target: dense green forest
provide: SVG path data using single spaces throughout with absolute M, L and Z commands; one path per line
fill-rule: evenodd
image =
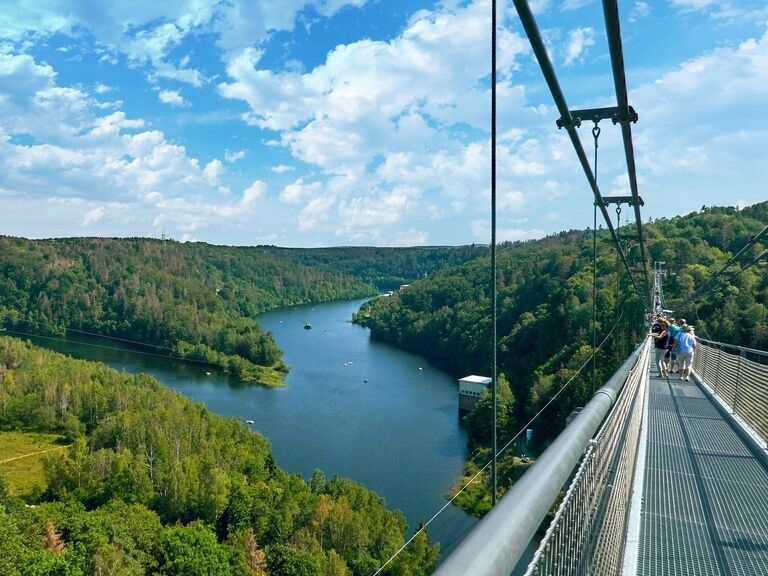
M 546 404 L 592 354 L 593 301 L 596 305 L 596 343 L 611 335 L 597 354 L 595 379 L 590 368 L 583 371 L 532 427 L 541 444 L 559 432 L 573 409 L 586 403 L 595 389 L 607 380 L 644 334 L 643 317 L 649 303 L 642 301 L 623 269 L 619 274 L 617 291 L 617 255 L 607 231 L 598 230 L 596 245 L 597 291 L 593 291 L 593 231 L 566 231 L 541 240 L 502 245 L 498 252 L 498 369 L 501 376 L 498 406 L 499 437 L 503 443 Z M 491 370 L 490 264 L 487 257 L 435 274 L 389 296 L 373 300 L 355 315 L 355 321 L 371 328 L 372 336 L 434 359 L 458 374 L 489 374 Z M 738 211 L 734 208 L 706 208 L 686 216 L 660 220 L 646 225 L 648 262 L 664 261 L 668 274 L 663 286 L 667 303 L 673 309 L 688 297 L 768 223 L 768 202 Z M 679 312 L 697 327 L 697 335 L 756 348 L 768 349 L 768 270 L 759 264 L 715 283 L 715 291 Z M 484 396 L 465 420 L 474 452 L 468 473 L 489 461 L 492 407 L 489 396 Z M 475 513 L 483 513 L 490 504 L 489 495 L 478 487 L 471 491 L 464 504 Z M 639 284 L 643 282 L 639 244 L 628 241 L 624 248 Z M 502 485 L 514 479 L 525 462 L 511 459 L 501 465 Z M 757 244 L 742 256 L 746 263 L 761 253 L 765 245 Z M 630 237 L 635 226 L 625 226 L 618 233 Z
M 309 482 L 276 468 L 267 441 L 236 420 L 211 415 L 204 406 L 166 388 L 149 376 L 121 373 L 100 364 L 72 359 L 4 336 L 0 340 L 0 431 L 18 430 L 57 433 L 70 445 L 63 455 L 49 456 L 45 462 L 46 486 L 24 500 L 9 495 L 0 477 L 0 575 L 15 576 L 145 575 L 191 575 L 326 576 L 371 575 L 403 544 L 406 522 L 401 513 L 387 511 L 381 498 L 352 481 L 340 478 L 327 479 L 317 471 Z M 438 550 L 423 534 L 385 570 L 385 574 L 428 575 L 436 561 Z
M 282 249 L 271 247 L 224 247 L 198 243 L 180 243 L 168 240 L 87 238 L 36 240 L 0 237 L 0 326 L 23 333 L 60 336 L 81 331 L 122 338 L 150 345 L 152 351 L 217 365 L 238 379 L 279 386 L 287 369 L 271 334 L 263 332 L 254 320 L 256 314 L 275 307 L 374 295 L 378 289 L 413 279 L 486 253 L 482 247 L 385 249 L 366 248 Z
M 264 250 L 278 257 L 312 269 L 326 272 L 343 273 L 375 286 L 380 290 L 389 290 L 444 269 L 450 268 L 489 254 L 488 246 L 470 245 L 453 247 L 421 247 L 399 248 L 363 247 L 342 247 L 307 249 L 265 247 Z

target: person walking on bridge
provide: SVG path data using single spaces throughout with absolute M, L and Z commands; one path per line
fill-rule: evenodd
M 692 327 L 686 324 L 682 328 L 681 332 L 678 339 L 678 358 L 682 366 L 680 378 L 688 381 L 690 375 L 693 357 L 696 346 L 696 341 L 692 331 Z
M 659 317 L 657 321 L 652 327 L 649 335 L 655 339 L 655 358 L 658 371 L 658 377 L 667 377 L 667 366 L 665 362 L 665 353 L 666 355 L 669 340 L 668 327 L 668 321 L 663 317 Z
M 676 323 L 675 318 L 671 317 L 668 320 L 669 323 L 668 328 L 669 337 L 668 346 L 668 352 L 665 358 L 668 358 L 667 363 L 669 372 L 675 373 L 679 373 L 680 369 L 677 359 L 677 343 L 681 330 L 681 326 Z

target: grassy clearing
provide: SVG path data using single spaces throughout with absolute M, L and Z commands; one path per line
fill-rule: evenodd
M 38 433 L 2 432 L 0 436 L 0 474 L 7 483 L 10 493 L 16 495 L 30 494 L 34 486 L 45 487 L 42 462 L 44 457 L 58 450 L 62 450 L 67 447 L 61 443 L 61 438 L 55 435 Z

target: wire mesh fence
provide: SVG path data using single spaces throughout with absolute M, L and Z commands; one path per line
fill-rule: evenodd
M 694 370 L 704 384 L 714 392 L 728 409 L 753 431 L 764 447 L 768 446 L 768 352 L 697 338 L 697 346 L 693 359 Z
M 622 566 L 635 463 L 642 419 L 642 410 L 646 389 L 650 344 L 649 339 L 630 374 L 619 398 L 594 439 L 590 441 L 583 458 L 526 572 L 526 576 L 562 576 L 591 574 L 600 575 L 617 574 Z

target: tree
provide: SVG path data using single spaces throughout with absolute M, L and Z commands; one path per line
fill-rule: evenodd
M 166 576 L 187 576 L 193 574 L 197 576 L 226 576 L 232 574 L 229 551 L 224 547 L 219 545 L 213 532 L 201 522 L 194 522 L 187 526 L 178 526 L 167 529 L 165 536 L 160 546 L 159 561 L 159 574 Z
M 471 441 L 476 444 L 488 444 L 492 441 L 493 431 L 493 401 L 490 388 L 485 388 L 478 402 L 464 419 Z M 499 439 L 504 437 L 512 418 L 515 405 L 515 399 L 505 375 L 499 374 L 497 389 L 497 435 Z

